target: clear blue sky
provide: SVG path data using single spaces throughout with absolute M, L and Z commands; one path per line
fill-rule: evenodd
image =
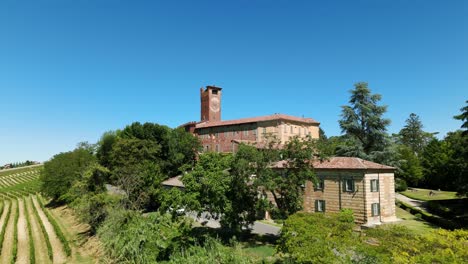
M 341 106 L 347 104 L 354 82 L 367 81 L 373 92 L 383 94 L 382 103 L 389 106 L 386 116 L 392 120 L 389 132 L 398 132 L 411 112 L 419 114 L 427 131 L 438 131 L 443 135 L 460 127 L 461 123 L 453 119 L 468 98 L 468 1 L 386 0 L 348 1 L 140 1 L 56 0 L 38 1 L 6 0 L 0 2 L 0 164 L 28 159 L 45 161 L 58 152 L 71 150 L 80 141 L 96 142 L 104 131 L 118 129 L 134 121 L 160 123 L 174 127 L 187 121 L 199 120 L 199 87 L 207 85 L 223 86 L 222 118 L 229 119 L 279 113 L 311 117 L 319 121 L 328 136 L 341 134 L 338 124 Z

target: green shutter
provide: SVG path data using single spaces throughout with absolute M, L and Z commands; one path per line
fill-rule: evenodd
M 315 212 L 318 212 L 318 200 L 315 200 Z
M 326 203 L 324 199 L 323 202 L 323 212 L 326 212 Z
M 354 179 L 351 179 L 352 183 L 352 190 L 351 188 L 352 192 L 355 192 L 355 183 Z

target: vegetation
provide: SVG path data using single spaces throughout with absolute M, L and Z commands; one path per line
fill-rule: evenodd
M 10 219 L 12 212 L 11 205 L 11 201 L 10 203 L 9 210 L 2 227 L 0 227 L 1 228 L 0 237 L 0 253 L 3 247 L 3 242 L 5 238 L 5 234 L 7 225 L 8 223 L 7 219 Z
M 339 214 L 335 215 L 327 214 L 299 213 L 292 216 L 286 221 L 280 240 L 279 247 L 284 253 L 283 259 L 295 263 L 466 263 L 468 259 L 468 253 L 465 248 L 468 237 L 468 231 L 463 230 L 449 231 L 440 229 L 431 231 L 424 234 L 418 234 L 411 232 L 403 226 L 397 225 L 383 226 L 366 230 L 359 233 L 351 231 L 353 224 L 346 221 L 347 217 L 341 219 Z
M 61 229 L 57 222 L 44 205 L 42 200 L 39 196 L 38 200 L 39 204 L 42 209 L 48 220 L 52 225 L 55 232 L 59 239 L 62 243 L 64 250 L 67 256 L 70 256 L 72 252 L 69 243 Z
M 44 236 L 47 248 L 47 252 L 48 256 L 51 261 L 53 260 L 53 252 L 52 247 L 49 236 L 47 232 L 43 222 L 40 219 L 40 217 L 36 207 L 35 207 L 31 197 L 29 197 L 30 202 L 32 206 L 31 206 L 33 209 L 34 218 L 35 217 L 39 223 L 40 227 L 42 231 L 43 236 Z
M 17 204 L 14 219 L 14 228 L 13 243 L 13 247 L 11 259 L 11 263 L 13 264 L 15 263 L 17 259 L 18 241 L 18 228 L 17 230 L 19 215 L 19 210 L 18 201 L 16 201 Z
M 36 249 L 35 251 L 35 246 L 33 238 L 32 231 L 31 223 L 32 219 L 31 218 L 33 217 L 32 214 L 27 214 L 26 217 L 26 221 L 28 230 L 29 244 L 29 258 L 30 264 L 35 264 L 36 260 L 35 255 Z M 25 199 L 27 199 L 26 197 Z

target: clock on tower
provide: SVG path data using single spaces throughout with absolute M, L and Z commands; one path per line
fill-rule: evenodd
M 201 107 L 201 121 L 221 121 L 221 92 L 222 88 L 214 86 L 208 86 L 204 89 L 202 88 L 200 89 Z

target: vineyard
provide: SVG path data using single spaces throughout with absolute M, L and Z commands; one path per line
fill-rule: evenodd
M 31 167 L 15 170 L 0 172 L 0 263 L 66 263 L 75 262 L 73 256 L 75 250 L 71 242 L 70 236 L 60 223 L 61 219 L 55 216 L 53 212 L 45 206 L 46 202 L 44 198 L 38 193 L 40 185 L 39 176 L 41 167 Z

